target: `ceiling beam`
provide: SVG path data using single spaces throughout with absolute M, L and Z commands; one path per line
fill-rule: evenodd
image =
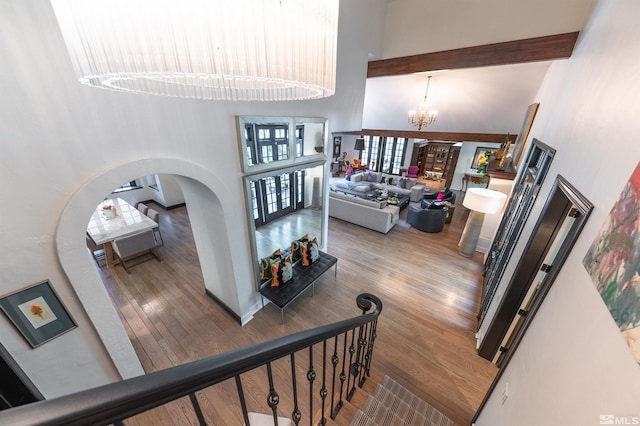
M 332 135 L 365 135 L 372 136 L 401 137 L 415 139 L 422 139 L 457 142 L 474 142 L 497 143 L 504 143 L 507 137 L 514 144 L 518 134 L 482 133 L 445 132 L 416 131 L 394 130 L 363 129 L 359 131 L 353 131 L 333 132 Z
M 471 47 L 375 61 L 368 62 L 367 78 L 398 75 L 432 71 L 512 64 L 570 58 L 577 39 L 579 32 L 568 33 Z

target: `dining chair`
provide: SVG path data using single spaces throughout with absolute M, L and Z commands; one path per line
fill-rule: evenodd
M 148 206 L 147 206 L 143 203 L 138 203 L 136 207 L 140 212 L 146 215 L 148 210 Z
M 159 261 L 161 261 L 158 251 L 157 251 L 155 238 L 153 234 L 153 230 L 149 230 L 144 232 L 130 236 L 115 240 L 112 242 L 112 246 L 122 265 L 126 272 L 130 273 L 129 268 L 152 258 L 148 256 L 142 257 L 144 255 L 151 254 Z M 131 260 L 137 258 L 143 259 L 134 264 L 127 265 L 127 261 Z
M 159 239 L 159 244 L 157 245 L 164 246 L 164 244 L 160 229 L 159 214 L 159 212 L 154 209 L 150 208 L 147 211 L 147 216 L 151 219 L 158 224 L 158 227 L 154 228 L 153 227 L 154 237 L 156 237 L 156 242 L 158 242 L 158 237 Z
M 88 233 L 86 235 L 86 243 L 87 247 L 91 253 L 98 266 L 102 268 L 106 265 L 106 261 L 105 252 L 103 245 L 97 245 Z

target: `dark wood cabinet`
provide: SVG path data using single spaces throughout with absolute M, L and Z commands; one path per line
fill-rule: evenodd
M 440 174 L 445 183 L 446 188 L 450 186 L 454 175 L 461 147 L 461 143 L 445 142 L 429 142 L 420 146 L 414 147 L 411 164 L 415 165 L 419 167 L 419 175 L 423 175 L 427 172 L 432 172 Z

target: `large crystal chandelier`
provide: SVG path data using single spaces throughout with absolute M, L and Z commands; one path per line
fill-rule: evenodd
M 408 122 L 414 126 L 418 127 L 418 130 L 422 130 L 423 127 L 426 127 L 435 122 L 438 112 L 437 110 L 429 109 L 429 106 L 427 100 L 428 93 L 430 80 L 432 76 L 428 76 L 426 92 L 425 93 L 423 103 L 420 104 L 416 114 L 416 110 L 410 110 L 408 114 Z
M 72 63 L 80 82 L 85 85 L 113 90 L 187 98 L 250 101 L 272 101 L 314 99 L 333 95 L 335 91 L 338 11 L 339 0 L 82 0 L 51 0 Z

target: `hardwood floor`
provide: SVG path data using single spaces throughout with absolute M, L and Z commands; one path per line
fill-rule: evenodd
M 386 235 L 335 219 L 329 218 L 328 252 L 338 258 L 337 279 L 332 272 L 325 274 L 316 286 L 314 298 L 302 296 L 285 311 L 285 323 L 281 324 L 279 311 L 268 305 L 243 328 L 219 306 L 205 295 L 202 275 L 185 207 L 166 211 L 159 206 L 154 206 L 161 214 L 161 228 L 165 244 L 159 251 L 163 261 L 152 260 L 134 266 L 128 275 L 121 267 L 100 269 L 103 280 L 136 351 L 146 371 L 154 371 L 343 319 L 360 314 L 354 302 L 356 295 L 362 292 L 373 293 L 382 299 L 384 307 L 379 322 L 373 367 L 383 374 L 387 374 L 432 405 L 460 425 L 468 425 L 497 371 L 496 367 L 476 354 L 474 337 L 480 290 L 481 255 L 477 253 L 471 260 L 458 255 L 457 246 L 467 214 L 460 197 L 453 219 L 439 234 L 424 233 L 412 228 L 405 232 L 392 231 Z M 226 409 L 227 405 L 237 406 L 234 381 L 229 381 L 197 393 L 209 424 L 242 424 L 239 410 Z M 188 400 L 185 398 L 134 419 L 130 424 L 197 424 Z M 261 371 L 242 377 L 249 407 L 264 407 L 266 375 Z M 303 375 L 306 368 L 304 357 L 295 363 Z M 289 369 L 286 361 L 273 367 L 277 371 Z M 281 394 L 281 404 L 286 407 L 291 403 L 286 395 Z

